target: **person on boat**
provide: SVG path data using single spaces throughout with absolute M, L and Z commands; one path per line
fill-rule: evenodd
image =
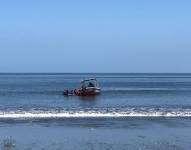
M 88 87 L 95 87 L 93 83 L 91 82 L 90 81 Z

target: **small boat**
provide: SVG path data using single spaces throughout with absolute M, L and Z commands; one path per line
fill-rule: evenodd
M 64 95 L 67 96 L 73 95 L 80 96 L 93 96 L 101 94 L 101 88 L 98 87 L 98 84 L 96 78 L 91 78 L 89 79 L 83 80 L 82 79 L 80 88 L 73 90 L 64 90 Z

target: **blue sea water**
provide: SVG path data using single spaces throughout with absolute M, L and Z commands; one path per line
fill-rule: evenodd
M 11 149 L 32 149 L 36 150 L 45 149 L 134 149 L 190 149 L 191 129 L 191 74 L 71 74 L 0 74 L 0 134 L 1 146 L 3 147 L 3 139 L 10 136 L 16 141 L 15 147 Z M 102 94 L 95 97 L 89 97 L 63 96 L 63 89 L 74 89 L 79 87 L 81 79 L 89 78 L 96 77 L 102 90 Z

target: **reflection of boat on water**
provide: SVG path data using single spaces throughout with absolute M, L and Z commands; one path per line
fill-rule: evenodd
M 71 95 L 82 96 L 93 96 L 101 94 L 101 88 L 99 88 L 97 81 L 95 78 L 89 78 L 91 79 L 82 80 L 81 83 L 81 87 L 77 89 L 73 90 L 64 90 L 64 95 L 67 96 Z

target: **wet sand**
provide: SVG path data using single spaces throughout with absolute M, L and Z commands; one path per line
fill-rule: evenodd
M 155 149 L 166 150 L 175 150 L 190 149 L 191 147 L 190 141 L 191 137 L 191 120 L 189 119 L 179 118 L 179 124 L 174 124 L 178 119 L 164 119 L 150 119 L 146 120 L 140 119 L 124 119 L 118 120 L 114 119 L 100 120 L 81 120 L 77 119 L 69 120 L 54 120 L 46 122 L 47 121 L 28 121 L 16 122 L 12 121 L 11 123 L 8 121 L 1 122 L 0 131 L 0 140 L 2 141 L 7 137 L 11 136 L 15 141 L 16 146 L 10 149 L 22 150 L 20 149 L 33 150 L 66 150 L 71 150 L 75 149 L 84 150 L 116 149 L 120 150 L 124 150 L 128 149 L 133 150 L 151 150 Z M 2 144 L 0 148 L 5 149 Z M 106 124 L 109 122 L 109 126 Z

